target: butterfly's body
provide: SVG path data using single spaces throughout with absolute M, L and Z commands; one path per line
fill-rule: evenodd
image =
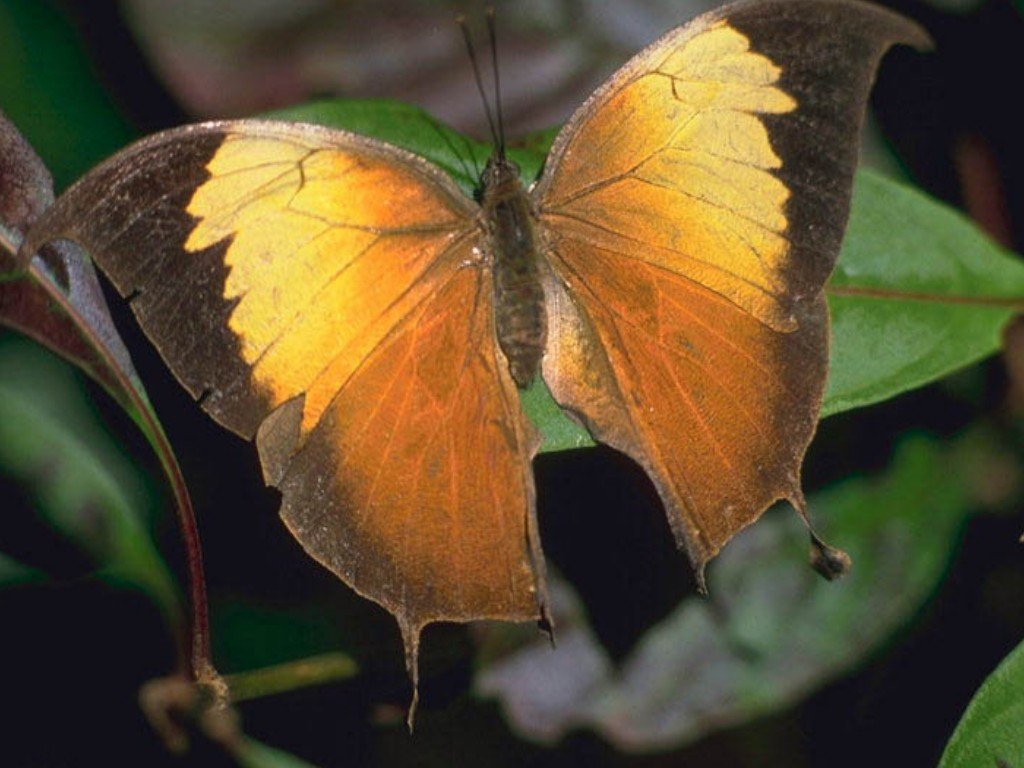
M 521 181 L 518 166 L 496 155 L 488 163 L 481 180 L 481 210 L 489 248 L 493 278 L 495 325 L 499 345 L 508 362 L 511 374 L 518 387 L 525 388 L 537 373 L 546 343 L 547 330 L 543 288 L 540 279 L 535 221 L 528 194 Z
M 420 628 L 433 621 L 522 620 L 545 616 L 544 563 L 537 526 L 531 461 L 541 442 L 516 396 L 539 372 L 556 402 L 583 422 L 595 439 L 631 456 L 646 470 L 661 496 L 675 537 L 701 576 L 704 566 L 730 538 L 779 498 L 803 508 L 799 469 L 818 420 L 828 361 L 828 313 L 823 287 L 838 256 L 850 203 L 861 119 L 878 59 L 896 41 L 927 47 L 929 37 L 915 24 L 881 8 L 850 0 L 742 0 L 671 31 L 638 54 L 582 105 L 556 138 L 539 178 L 527 191 L 500 144 L 482 176 L 478 206 L 436 164 L 379 140 L 309 124 L 243 120 L 184 127 L 148 138 L 108 160 L 67 191 L 31 230 L 22 247 L 26 261 L 47 242 L 65 237 L 83 244 L 113 280 L 184 385 L 220 423 L 256 443 L 267 482 L 281 489 L 283 521 L 317 560 L 397 615 L 413 669 Z

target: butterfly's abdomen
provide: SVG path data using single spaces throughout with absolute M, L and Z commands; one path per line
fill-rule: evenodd
M 546 342 L 547 330 L 543 291 L 538 270 L 536 241 L 528 199 L 522 186 L 516 178 L 515 184 L 488 191 L 484 200 L 484 212 L 488 222 L 493 263 L 495 320 L 499 346 L 507 359 L 512 376 L 518 387 L 525 388 L 537 373 Z

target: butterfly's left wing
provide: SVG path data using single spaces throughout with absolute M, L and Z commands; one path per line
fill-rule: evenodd
M 840 0 L 757 0 L 728 6 L 674 30 L 632 59 L 575 114 L 556 140 L 535 194 L 551 271 L 548 276 L 549 344 L 541 370 L 558 403 L 581 417 L 596 438 L 628 453 L 648 471 L 659 491 L 677 539 L 701 575 L 706 562 L 734 534 L 780 497 L 801 507 L 800 465 L 816 424 L 826 376 L 828 323 L 823 287 L 837 257 L 847 217 L 864 106 L 878 60 L 893 42 L 927 45 L 927 36 L 910 21 L 874 6 Z
M 519 405 L 514 384 L 494 338 L 490 267 L 480 256 L 483 235 L 476 219 L 479 209 L 441 170 L 417 156 L 366 137 L 310 125 L 247 120 L 187 126 L 146 138 L 95 168 L 56 201 L 26 240 L 26 254 L 54 238 L 73 238 L 86 248 L 122 294 L 129 297 L 139 323 L 182 383 L 220 424 L 257 443 L 265 478 L 282 491 L 282 518 L 309 553 L 362 594 L 381 604 L 397 616 L 412 660 L 421 627 L 431 621 L 539 619 L 542 564 L 534 516 L 534 491 L 530 462 L 539 441 Z

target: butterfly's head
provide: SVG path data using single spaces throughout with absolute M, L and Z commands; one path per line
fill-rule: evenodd
M 520 185 L 520 178 L 521 172 L 518 165 L 496 150 L 489 158 L 485 166 L 480 178 L 481 195 L 493 194 L 508 189 L 517 189 Z

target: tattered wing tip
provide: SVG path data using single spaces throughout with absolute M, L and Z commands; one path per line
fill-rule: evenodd
M 795 509 L 806 527 L 810 538 L 809 561 L 812 568 L 823 577 L 829 581 L 833 581 L 845 575 L 852 567 L 852 558 L 843 550 L 829 545 L 820 538 L 810 520 L 806 506 L 806 501 L 801 491 L 796 491 L 789 496 L 788 500 Z
M 811 565 L 821 576 L 830 581 L 836 580 L 846 574 L 852 568 L 852 559 L 845 551 L 829 546 L 818 537 L 812 530 L 810 534 L 811 543 L 809 556 Z
M 540 611 L 540 617 L 537 622 L 538 629 L 547 636 L 552 649 L 556 648 L 555 626 L 553 618 L 550 613 L 546 601 L 539 605 Z
M 265 483 L 269 486 L 279 487 L 299 444 L 305 397 L 302 393 L 285 402 L 272 411 L 262 422 L 257 429 L 255 441 Z
M 406 669 L 412 686 L 412 695 L 407 713 L 406 722 L 410 735 L 414 733 L 414 722 L 419 700 L 418 687 L 419 682 L 418 671 L 418 657 L 420 637 L 423 628 L 423 624 L 411 622 L 406 618 L 399 616 L 398 621 L 404 648 Z
M 709 594 L 706 578 L 706 571 L 707 559 L 698 563 L 694 563 L 694 576 L 698 594 L 705 599 Z
M 933 51 L 936 47 L 935 39 L 932 36 L 923 26 L 914 20 L 906 17 L 901 17 L 903 22 L 902 27 L 902 35 L 897 42 L 910 46 L 920 53 L 925 53 Z

